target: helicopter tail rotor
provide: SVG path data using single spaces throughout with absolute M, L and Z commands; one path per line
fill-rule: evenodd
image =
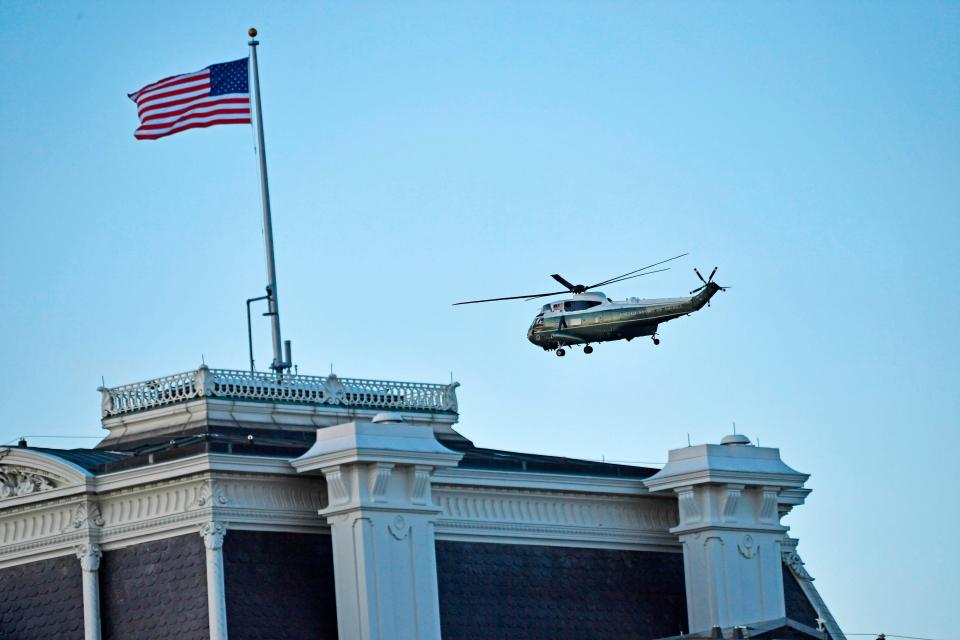
M 717 290 L 726 291 L 729 287 L 723 287 L 713 282 L 713 278 L 717 271 L 718 267 L 714 267 L 707 279 L 704 279 L 702 275 L 696 267 L 694 271 L 698 277 L 703 283 L 702 285 L 689 292 L 690 296 L 712 285 L 716 286 Z

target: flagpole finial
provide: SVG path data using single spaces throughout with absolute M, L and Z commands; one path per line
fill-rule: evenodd
M 258 32 L 256 28 L 251 27 L 248 31 L 248 35 L 252 38 L 256 37 Z

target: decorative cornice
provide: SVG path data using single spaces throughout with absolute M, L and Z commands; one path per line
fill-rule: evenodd
M 354 487 L 338 467 L 325 468 L 326 482 L 316 476 L 296 476 L 288 461 L 279 458 L 203 454 L 193 457 L 107 474 L 75 486 L 80 495 L 69 497 L 57 489 L 45 500 L 13 504 L 0 510 L 0 567 L 69 552 L 78 544 L 98 543 L 108 550 L 148 540 L 187 533 L 211 522 L 229 523 L 230 528 L 324 533 L 329 528 L 318 510 L 331 515 L 350 500 L 358 486 L 387 501 L 372 501 L 363 509 L 392 509 L 392 489 L 383 493 L 376 487 L 400 481 L 401 471 L 410 515 L 441 512 L 435 528 L 440 539 L 541 544 L 586 545 L 597 547 L 679 549 L 677 539 L 667 531 L 677 522 L 677 500 L 648 494 L 638 479 L 564 476 L 547 474 L 448 469 L 437 471 L 428 463 L 391 467 L 392 462 L 360 464 L 371 473 Z
M 541 544 L 552 539 L 559 545 L 588 541 L 599 547 L 605 542 L 615 546 L 678 546 L 677 540 L 668 530 L 677 523 L 676 502 L 651 498 L 637 499 L 628 497 L 566 492 L 435 485 L 432 489 L 434 499 L 443 510 L 436 524 L 437 536 L 442 539 L 487 539 L 494 541 L 530 542 Z
M 99 495 L 95 501 L 85 497 L 70 500 L 62 499 L 0 509 L 0 566 L 22 563 L 49 556 L 53 551 L 66 552 L 78 543 L 98 542 L 108 549 L 116 548 L 159 537 L 184 534 L 191 528 L 213 520 L 229 520 L 233 526 L 284 531 L 325 531 L 326 525 L 316 512 L 324 506 L 323 482 L 315 478 L 292 478 L 254 474 L 197 474 L 192 476 L 145 484 Z
M 596 494 L 611 494 L 633 496 L 645 496 L 650 493 L 641 478 L 630 478 L 606 476 L 574 475 L 534 472 L 479 469 L 457 467 L 436 470 L 433 476 L 433 484 L 479 487 L 509 488 L 556 491 L 569 491 Z

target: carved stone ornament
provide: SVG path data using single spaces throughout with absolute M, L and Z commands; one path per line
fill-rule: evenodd
M 75 511 L 73 519 L 73 528 L 79 528 L 88 526 L 103 527 L 104 521 L 97 503 L 81 503 Z
M 225 504 L 229 501 L 218 486 L 212 482 L 213 481 L 208 480 L 203 482 L 197 491 L 196 505 L 199 507 L 207 507 Z
M 745 534 L 737 546 L 738 551 L 744 558 L 749 559 L 753 558 L 756 553 L 756 548 L 755 543 L 751 535 Z
M 101 386 L 96 389 L 101 393 L 101 416 L 104 418 L 108 417 L 113 412 L 113 397 L 109 388 Z
M 444 387 L 444 410 L 458 413 L 458 402 L 456 394 L 456 388 L 460 386 L 460 382 L 452 382 Z
M 52 478 L 42 475 L 36 471 L 18 467 L 4 466 L 0 468 L 0 499 L 28 495 L 56 488 L 56 483 Z
M 388 530 L 395 539 L 402 540 L 406 538 L 409 533 L 409 527 L 404 517 L 398 513 L 388 525 Z
M 214 381 L 209 369 L 204 363 L 196 370 L 194 382 L 197 393 L 201 396 L 210 396 L 214 395 Z
M 802 580 L 809 581 L 813 580 L 812 576 L 806 570 L 803 562 L 796 551 L 790 550 L 785 550 L 783 553 L 783 561 L 792 571 L 796 576 Z
M 82 570 L 88 572 L 95 572 L 98 570 L 102 556 L 102 552 L 98 544 L 84 544 L 79 545 L 74 548 L 77 557 L 80 561 Z
M 208 550 L 215 550 L 222 549 L 224 538 L 227 530 L 225 524 L 218 522 L 211 522 L 201 526 L 200 533 L 204 540 L 205 545 Z
M 335 374 L 331 373 L 322 383 L 326 404 L 336 405 L 345 403 L 345 388 L 343 384 Z

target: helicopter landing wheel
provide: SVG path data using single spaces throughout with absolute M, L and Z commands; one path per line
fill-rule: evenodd
M 593 351 L 593 347 L 589 345 L 586 345 L 583 350 L 585 354 L 591 354 Z
M 653 336 L 652 340 L 655 346 L 660 344 L 660 340 L 658 338 L 654 337 Z
M 561 357 L 565 356 L 566 353 L 564 349 L 562 348 L 558 348 L 556 351 L 556 355 L 559 357 Z

